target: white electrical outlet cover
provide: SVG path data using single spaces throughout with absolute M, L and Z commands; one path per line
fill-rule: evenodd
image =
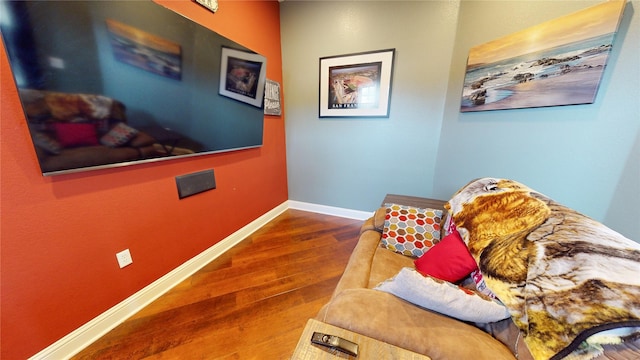
M 116 257 L 120 268 L 124 268 L 125 266 L 129 265 L 133 262 L 129 249 L 126 249 L 116 254 Z

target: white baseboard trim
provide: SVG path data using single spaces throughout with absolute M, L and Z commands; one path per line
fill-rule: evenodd
M 260 228 L 288 209 L 288 202 L 284 202 L 237 231 L 191 259 L 108 310 L 62 338 L 33 356 L 29 359 L 49 359 L 54 360 L 70 358 L 98 339 L 175 286 L 218 257 Z
M 290 200 L 289 199 L 288 204 L 289 208 L 294 209 L 307 211 L 324 214 L 347 218 L 359 220 L 365 220 L 371 217 L 375 212 L 369 212 L 342 208 L 323 205 L 316 204 Z

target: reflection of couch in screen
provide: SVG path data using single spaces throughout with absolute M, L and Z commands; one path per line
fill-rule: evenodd
M 172 146 L 168 152 L 166 145 L 146 132 L 134 128 L 128 125 L 125 113 L 125 106 L 119 101 L 102 95 L 84 94 L 73 94 L 26 89 L 21 89 L 20 94 L 28 120 L 37 155 L 43 172 L 49 172 L 153 158 L 165 156 L 191 154 L 193 150 Z

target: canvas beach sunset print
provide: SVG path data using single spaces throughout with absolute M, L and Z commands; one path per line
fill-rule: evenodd
M 470 49 L 467 64 L 461 103 L 461 112 L 584 104 L 593 103 L 606 65 L 626 2 L 622 0 L 612 0 L 563 17 L 546 22 L 475 47 Z

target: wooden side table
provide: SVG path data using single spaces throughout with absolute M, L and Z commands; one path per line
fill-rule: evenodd
M 293 354 L 290 360 L 312 360 L 335 359 L 360 359 L 364 360 L 375 359 L 416 360 L 431 360 L 428 356 L 422 355 L 376 340 L 335 326 L 318 321 L 314 319 L 309 319 Z M 357 357 L 350 356 L 344 353 L 329 349 L 323 346 L 310 343 L 312 335 L 315 331 L 341 337 L 359 345 L 359 352 Z
M 446 202 L 447 201 L 441 200 L 411 196 L 391 194 L 387 194 L 382 203 L 382 207 L 384 204 L 391 203 L 422 208 L 440 209 L 446 212 L 443 207 Z

